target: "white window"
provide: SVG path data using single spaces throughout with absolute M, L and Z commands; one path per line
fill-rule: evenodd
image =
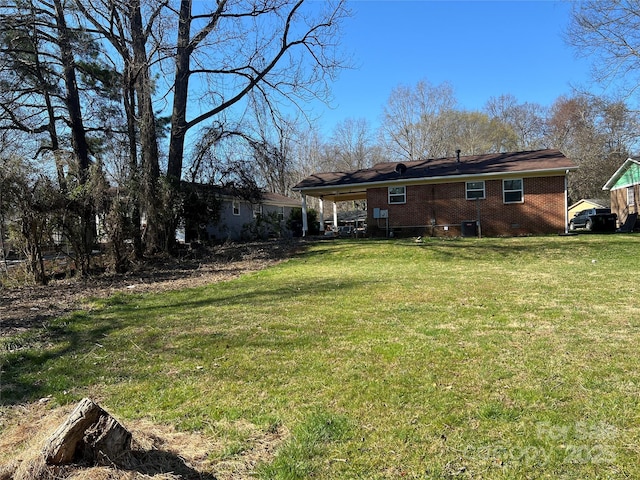
M 402 204 L 406 203 L 406 186 L 396 186 L 394 187 L 388 187 L 388 204 Z
M 254 205 L 253 210 L 253 216 L 254 218 L 258 218 L 262 215 L 263 211 L 262 205 L 260 204 L 256 205 Z
M 485 181 L 477 181 L 475 182 L 466 182 L 466 199 L 468 200 L 485 199 Z
M 280 206 L 282 207 L 278 207 L 277 213 L 279 222 L 280 221 L 284 221 L 285 217 L 285 213 L 284 206 Z
M 635 191 L 633 186 L 629 187 L 627 187 L 627 206 L 634 206 L 635 204 Z
M 504 203 L 523 203 L 523 179 L 510 179 L 508 180 L 503 180 L 503 199 Z
M 237 200 L 233 200 L 232 204 L 233 214 L 233 215 L 238 216 L 240 215 L 240 202 Z

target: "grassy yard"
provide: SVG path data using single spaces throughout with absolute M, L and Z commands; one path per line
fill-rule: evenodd
M 211 454 L 211 462 L 239 455 L 251 441 L 238 425 L 249 423 L 264 432 L 284 425 L 290 434 L 273 461 L 258 468 L 262 478 L 382 479 L 401 478 L 603 478 L 640 478 L 640 235 L 583 235 L 566 237 L 410 241 L 337 240 L 312 244 L 295 258 L 277 266 L 224 283 L 158 295 L 121 295 L 93 303 L 91 310 L 58 321 L 41 337 L 6 339 L 2 349 L 1 408 L 53 394 L 54 403 L 65 404 L 91 394 L 122 421 L 142 418 L 223 441 L 226 449 Z

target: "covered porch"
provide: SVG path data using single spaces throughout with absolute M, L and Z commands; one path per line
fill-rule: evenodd
M 359 188 L 355 185 L 349 185 L 341 187 L 339 186 L 306 188 L 302 187 L 293 189 L 301 192 L 302 202 L 302 210 L 303 236 L 306 236 L 309 231 L 307 196 L 317 198 L 319 202 L 319 227 L 321 233 L 325 230 L 325 212 L 328 206 L 327 201 L 331 204 L 334 226 L 338 226 L 338 219 L 337 204 L 341 202 L 366 200 L 367 196 L 365 187 Z

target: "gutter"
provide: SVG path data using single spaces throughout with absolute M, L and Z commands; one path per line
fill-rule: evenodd
M 337 191 L 344 189 L 358 188 L 357 192 L 339 192 L 342 193 L 359 193 L 369 188 L 398 185 L 410 185 L 440 183 L 452 183 L 466 181 L 470 179 L 496 179 L 513 178 L 537 176 L 557 176 L 553 174 L 559 174 L 566 175 L 567 173 L 579 169 L 575 166 L 573 167 L 565 167 L 548 170 L 527 170 L 515 172 L 501 173 L 488 173 L 461 175 L 453 176 L 449 175 L 445 176 L 408 178 L 393 180 L 370 182 L 339 184 L 311 187 L 293 187 L 291 191 L 304 192 L 323 192 L 328 190 Z M 443 182 L 447 180 L 450 182 Z

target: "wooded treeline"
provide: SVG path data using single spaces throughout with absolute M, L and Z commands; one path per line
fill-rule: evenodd
M 547 106 L 521 101 L 508 93 L 488 100 L 480 112 L 460 108 L 452 86 L 423 80 L 414 85 L 399 85 L 390 93 L 375 129 L 372 120 L 349 115 L 326 135 L 304 111 L 309 99 L 329 100 L 331 80 L 350 63 L 340 48 L 340 31 L 350 14 L 344 0 L 312 2 L 301 0 L 220 0 L 216 1 L 152 0 L 4 0 L 0 2 L 0 242 L 17 238 L 27 255 L 29 270 L 37 282 L 47 281 L 41 247 L 55 237 L 64 238 L 79 274 L 91 271 L 91 253 L 96 241 L 96 212 L 109 242 L 113 269 L 124 272 L 130 261 L 173 250 L 177 221 L 190 214 L 180 181 L 231 185 L 250 196 L 260 189 L 289 195 L 294 183 L 313 172 L 365 168 L 379 162 L 453 156 L 458 148 L 465 155 L 556 147 L 581 166 L 570 178 L 569 200 L 602 197 L 601 187 L 626 158 L 637 150 L 638 114 L 629 105 L 630 95 L 610 99 L 576 91 Z M 634 70 L 633 54 L 614 52 L 602 39 L 621 37 L 611 23 L 629 24 L 635 2 L 576 2 L 568 37 L 581 52 L 605 52 L 612 66 L 616 60 L 631 62 L 626 71 Z M 640 44 L 630 36 L 630 46 Z M 626 17 L 620 12 L 629 5 Z
M 132 241 L 134 257 L 171 251 L 178 220 L 183 213 L 180 180 L 186 177 L 245 184 L 250 191 L 257 183 L 234 158 L 219 160 L 218 145 L 224 138 L 232 138 L 259 159 L 270 153 L 270 146 L 251 132 L 245 118 L 264 116 L 279 126 L 281 104 L 325 97 L 327 84 L 343 63 L 335 44 L 342 21 L 348 14 L 343 1 L 265 0 L 172 1 L 128 0 L 18 0 L 0 2 L 0 130 L 2 134 L 0 220 L 4 230 L 10 219 L 25 243 L 31 269 L 37 282 L 45 281 L 41 248 L 44 239 L 56 233 L 72 245 L 73 259 L 79 273 L 88 273 L 96 232 L 96 213 L 101 211 L 117 270 L 127 268 L 127 239 Z

